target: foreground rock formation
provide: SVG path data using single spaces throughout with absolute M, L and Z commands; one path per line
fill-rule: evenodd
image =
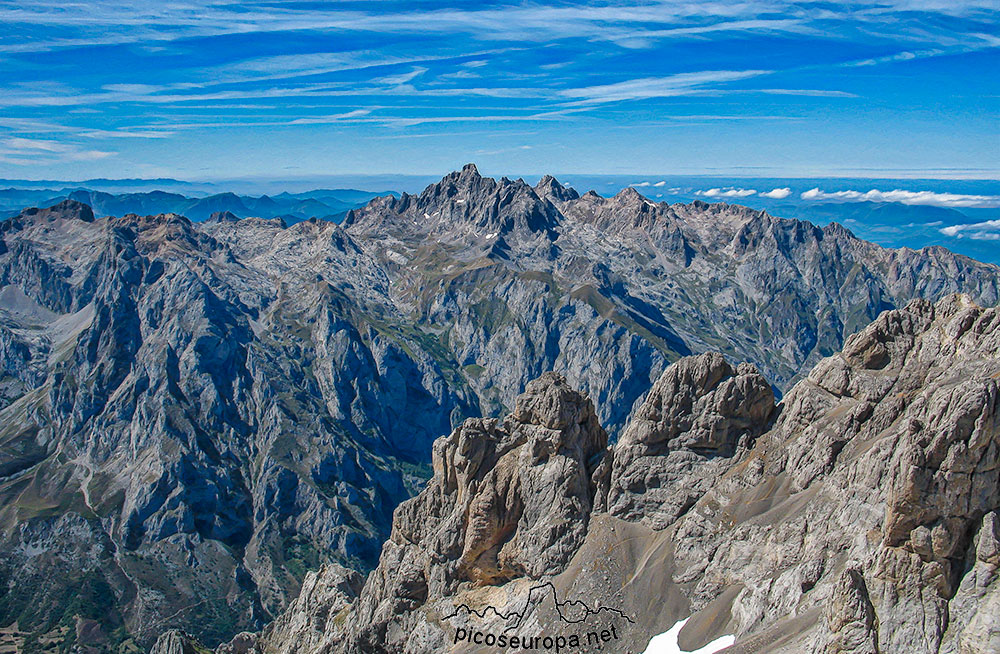
M 497 652 L 468 634 L 541 637 L 582 639 L 606 632 L 613 651 L 642 652 L 650 637 L 691 616 L 680 635 L 680 646 L 691 651 L 727 633 L 737 637 L 729 652 L 907 653 L 927 654 L 991 652 L 1000 647 L 1000 310 L 980 308 L 964 295 L 889 311 L 847 341 L 843 351 L 823 360 L 776 405 L 769 387 L 751 365 L 732 366 L 716 353 L 685 358 L 666 369 L 616 444 L 607 448 L 590 401 L 569 388 L 564 378 L 548 373 L 532 383 L 505 421 L 470 419 L 434 446 L 434 478 L 418 496 L 398 508 L 378 566 L 359 590 L 340 569 L 325 569 L 309 577 L 309 595 L 260 636 L 245 634 L 219 652 Z
M 711 481 L 758 440 L 772 397 L 884 310 L 961 290 L 986 307 L 1000 299 L 1000 269 L 936 248 L 892 251 L 863 242 L 835 224 L 824 228 L 730 205 L 652 203 L 630 188 L 611 198 L 578 193 L 547 177 L 534 187 L 517 180 L 483 178 L 471 165 L 414 196 L 377 198 L 342 223 L 243 218 L 223 212 L 200 224 L 175 214 L 98 218 L 87 205 L 69 200 L 47 209 L 30 209 L 0 223 L 0 624 L 17 625 L 29 638 L 145 648 L 166 628 L 180 628 L 211 646 L 270 624 L 309 583 L 310 569 L 370 571 L 391 531 L 392 511 L 431 477 L 432 441 L 472 417 L 509 415 L 530 381 L 553 369 L 594 402 L 594 413 L 611 440 L 622 439 L 613 456 L 582 463 L 595 488 L 584 493 L 577 479 L 573 511 L 592 511 L 657 531 L 689 515 Z M 477 488 L 483 524 L 469 526 L 472 547 L 446 559 L 482 584 L 551 572 L 563 559 L 539 550 L 540 533 L 517 528 L 518 540 L 506 550 L 491 529 L 507 529 L 530 513 L 494 514 L 489 502 L 505 502 L 548 480 L 497 472 L 492 496 Z M 709 350 L 753 365 L 760 374 L 710 358 L 675 369 L 664 404 L 645 407 L 626 433 L 625 426 L 668 364 Z M 824 472 L 805 444 L 796 444 L 794 484 Z M 484 421 L 474 428 L 500 439 L 522 437 Z M 570 552 L 581 532 L 569 530 L 560 542 Z M 867 355 L 873 363 L 892 354 L 875 348 Z M 443 534 L 457 529 L 442 512 Z M 830 453 L 845 444 L 831 435 Z

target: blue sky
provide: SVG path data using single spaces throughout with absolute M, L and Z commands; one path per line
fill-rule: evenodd
M 474 160 L 485 173 L 719 174 L 733 176 L 829 176 L 1000 179 L 1000 15 L 995 0 L 884 0 L 880 2 L 802 3 L 771 1 L 521 3 L 499 2 L 219 2 L 204 0 L 75 3 L 52 1 L 0 3 L 0 177 L 21 179 L 167 176 L 185 179 L 288 178 L 343 174 L 440 174 Z

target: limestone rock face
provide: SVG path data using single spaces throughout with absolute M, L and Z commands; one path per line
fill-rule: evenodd
M 276 653 L 335 651 L 395 652 L 406 646 L 415 651 L 431 651 L 439 635 L 427 638 L 416 613 L 428 600 L 452 595 L 459 586 L 498 586 L 517 579 L 537 579 L 561 572 L 584 541 L 595 492 L 591 479 L 597 461 L 607 445 L 607 433 L 600 427 L 592 402 L 568 386 L 564 377 L 548 372 L 530 383 L 516 402 L 514 411 L 503 420 L 470 419 L 434 444 L 433 475 L 424 491 L 396 508 L 391 536 L 384 546 L 378 567 L 370 574 L 360 594 L 342 569 L 324 569 L 308 576 L 299 598 L 260 637 L 239 637 L 245 651 Z M 242 652 L 232 643 L 219 650 L 220 654 Z
M 846 342 L 844 353 L 825 359 L 785 397 L 775 426 L 757 440 L 744 462 L 727 472 L 677 526 L 678 560 L 691 570 L 682 579 L 696 579 L 695 606 L 704 606 L 724 587 L 739 582 L 744 588 L 734 602 L 737 631 L 750 632 L 819 606 L 821 597 L 834 592 L 843 567 L 852 560 L 862 576 L 879 622 L 876 642 L 883 651 L 936 652 L 949 628 L 949 601 L 959 587 L 971 545 L 968 537 L 1000 501 L 1000 438 L 997 376 L 1000 372 L 1000 314 L 974 305 L 966 297 L 952 296 L 934 304 L 918 300 L 899 311 L 888 312 Z M 850 633 L 862 633 L 860 613 L 853 609 L 835 620 L 854 620 Z M 750 552 L 768 551 L 766 561 L 750 563 Z
M 966 564 L 968 568 L 955 595 L 949 603 L 949 625 L 940 650 L 942 654 L 971 654 L 977 652 L 1000 651 L 1000 556 L 1000 516 L 994 511 L 985 515 L 974 540 L 975 558 Z
M 668 368 L 655 384 L 605 462 L 606 488 L 602 494 L 600 507 L 616 517 L 638 521 L 658 529 L 666 528 L 702 496 L 715 478 L 731 465 L 738 450 L 745 452 L 767 425 L 774 408 L 774 396 L 770 387 L 754 367 L 744 363 L 734 370 L 718 352 L 684 358 Z
M 171 630 L 161 635 L 156 641 L 151 651 L 151 654 L 204 654 L 207 650 L 197 642 L 195 638 L 183 632 L 175 630 Z
M 831 633 L 826 649 L 827 654 L 878 654 L 877 619 L 861 572 L 855 568 L 849 568 L 843 572 L 834 589 L 827 612 L 827 626 Z
M 401 625 L 411 622 L 406 616 L 430 599 L 452 594 L 460 584 L 496 585 L 520 578 L 536 579 L 561 572 L 584 540 L 595 491 L 591 481 L 595 457 L 607 446 L 607 435 L 598 423 L 592 402 L 567 386 L 565 378 L 548 372 L 529 384 L 514 410 L 504 421 L 471 419 L 434 445 L 434 476 L 420 495 L 402 504 L 395 513 L 391 538 L 384 547 L 379 565 L 369 577 L 352 614 L 353 628 L 344 635 L 347 651 L 355 646 L 372 651 L 394 651 L 392 643 L 410 636 Z
M 445 492 L 457 492 L 459 497 L 471 499 L 466 507 L 462 554 L 459 565 L 462 575 L 481 583 L 489 583 L 521 576 L 536 578 L 554 572 L 564 565 L 582 541 L 593 500 L 591 459 L 607 445 L 607 435 L 598 423 L 592 402 L 568 387 L 563 377 L 548 373 L 529 384 L 524 394 L 518 398 L 515 409 L 502 425 L 498 450 L 484 454 L 484 460 L 477 465 L 462 452 L 464 443 L 477 437 L 462 435 L 457 442 L 435 444 L 434 470 L 458 467 L 448 461 L 457 461 L 464 470 L 463 478 L 446 479 Z
M 327 633 L 335 631 L 337 618 L 358 596 L 364 580 L 357 572 L 336 564 L 326 564 L 317 571 L 307 573 L 299 595 L 279 617 L 260 635 L 248 632 L 236 635 L 230 642 L 221 645 L 215 650 L 219 654 L 260 654 L 264 643 L 268 643 L 268 652 L 272 654 L 296 654 L 300 652 L 317 651 L 323 643 Z
M 505 421 L 471 420 L 435 445 L 435 476 L 422 493 L 399 507 L 378 567 L 317 652 L 478 652 L 459 637 L 462 629 L 503 629 L 502 616 L 518 615 L 541 634 L 569 633 L 568 623 L 531 600 L 543 582 L 563 605 L 614 608 L 623 648 L 641 652 L 652 636 L 689 617 L 678 638 L 684 650 L 692 651 L 725 634 L 736 635 L 734 651 L 940 654 L 994 651 L 998 643 L 998 520 L 1000 477 L 1000 309 L 975 306 L 966 296 L 950 296 L 934 304 L 921 300 L 885 314 L 847 341 L 844 351 L 823 360 L 776 407 L 769 387 L 754 369 L 711 354 L 682 359 L 664 372 L 617 442 L 602 453 L 604 438 L 588 402 L 552 375 L 534 382 Z M 264 637 L 257 644 L 266 652 L 275 644 Z

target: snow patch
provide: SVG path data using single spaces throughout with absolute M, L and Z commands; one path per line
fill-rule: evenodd
M 678 644 L 678 639 L 680 632 L 689 618 L 677 622 L 667 631 L 652 638 L 643 654 L 713 654 L 733 645 L 736 638 L 732 635 L 725 635 L 692 652 L 681 650 Z

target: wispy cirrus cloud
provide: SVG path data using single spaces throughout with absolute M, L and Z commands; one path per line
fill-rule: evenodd
M 483 41 L 517 41 L 540 42 L 571 38 L 617 42 L 624 47 L 642 47 L 661 38 L 696 38 L 715 32 L 763 31 L 768 32 L 797 31 L 800 21 L 793 18 L 760 19 L 751 10 L 762 8 L 718 3 L 665 2 L 653 3 L 628 2 L 548 6 L 531 3 L 513 3 L 504 7 L 414 9 L 406 3 L 353 4 L 347 7 L 336 5 L 276 5 L 270 2 L 233 4 L 212 2 L 132 3 L 125 9 L 117 2 L 99 1 L 79 5 L 55 2 L 0 7 L 0 21 L 28 26 L 66 27 L 94 33 L 90 44 L 150 43 L 235 34 L 311 31 L 341 31 L 387 33 L 470 34 Z M 80 38 L 53 38 L 0 46 L 0 51 L 19 52 L 86 46 L 88 41 Z M 698 25 L 682 24 L 693 16 L 708 21 Z M 770 3 L 776 9 L 782 3 Z
M 766 70 L 745 70 L 739 71 L 721 70 L 680 73 L 663 77 L 647 77 L 609 84 L 591 86 L 562 90 L 559 95 L 575 100 L 581 104 L 592 104 L 670 97 L 702 93 L 712 85 L 721 84 L 765 75 L 771 72 Z
M 52 90 L 46 89 L 17 88 L 0 97 L 0 107 L 76 107 L 126 103 L 158 105 L 178 105 L 184 103 L 207 102 L 217 103 L 237 100 L 327 98 L 370 98 L 378 96 L 392 96 L 526 98 L 543 98 L 552 94 L 544 89 L 527 87 L 418 88 L 409 83 L 427 71 L 422 67 L 407 72 L 379 77 L 363 82 L 298 83 L 223 90 L 202 90 L 201 85 L 184 83 L 159 85 L 141 84 L 111 84 L 89 93 L 76 92 L 70 88 Z
M 648 150 L 643 170 L 655 170 L 659 153 L 672 151 L 671 161 L 698 160 L 697 170 L 786 162 L 801 167 L 799 152 L 823 152 L 825 169 L 879 167 L 885 148 L 865 148 L 878 137 L 849 137 L 871 113 L 857 111 L 857 97 L 904 119 L 880 124 L 876 131 L 898 132 L 893 142 L 905 148 L 927 137 L 957 153 L 960 141 L 982 151 L 967 120 L 994 90 L 976 53 L 1000 46 L 996 3 L 961 0 L 853 0 L 848 3 L 802 3 L 789 0 L 584 0 L 573 4 L 515 0 L 496 3 L 369 1 L 342 3 L 207 0 L 63 2 L 59 0 L 0 1 L 0 136 L 64 141 L 82 152 L 124 152 L 105 161 L 137 164 L 150 159 L 203 161 L 213 147 L 220 162 L 230 154 L 242 164 L 272 165 L 249 153 L 280 133 L 283 151 L 297 166 L 324 135 L 368 162 L 363 142 L 412 134 L 441 135 L 428 149 L 464 148 L 465 152 L 509 150 L 514 144 L 499 134 L 514 130 L 513 123 L 545 122 L 534 157 L 551 169 L 581 166 L 581 152 L 597 167 L 611 165 L 607 155 L 623 160 L 617 167 L 638 166 L 635 154 Z M 995 168 L 980 152 L 945 157 L 925 147 L 924 157 L 899 156 L 895 166 Z M 918 86 L 912 76 L 936 56 L 942 69 L 963 70 L 980 81 L 972 91 L 951 83 L 960 73 Z M 944 109 L 929 128 L 912 124 L 930 101 Z M 429 161 L 411 154 L 387 157 L 388 163 Z M 621 144 L 601 141 L 609 128 L 619 130 Z M 385 150 L 406 149 L 387 139 Z M 499 137 L 484 145 L 482 132 Z M 802 148 L 806 133 L 817 143 Z
M 513 147 L 494 149 L 490 150 L 482 149 L 475 152 L 476 156 L 494 156 L 509 153 L 523 151 L 532 150 L 534 146 L 527 144 Z
M 954 18 L 977 18 L 995 12 L 995 2 L 920 2 L 901 0 L 894 2 L 855 2 L 811 8 L 792 1 L 716 2 L 694 2 L 679 0 L 587 3 L 565 6 L 515 2 L 502 7 L 471 8 L 458 6 L 415 9 L 407 3 L 396 2 L 317 5 L 309 3 L 283 5 L 270 2 L 227 3 L 210 0 L 163 3 L 137 2 L 126 5 L 110 0 L 77 4 L 51 1 L 0 5 L 0 20 L 12 24 L 89 30 L 101 35 L 104 43 L 143 43 L 220 35 L 311 30 L 344 30 L 386 33 L 469 33 L 485 40 L 518 40 L 539 41 L 575 37 L 631 43 L 660 38 L 698 37 L 715 32 L 822 32 L 822 26 L 837 20 L 863 21 L 903 31 L 895 16 L 900 12 L 918 12 Z M 49 40 L 52 48 L 78 44 L 83 39 L 57 38 Z M 934 35 L 932 23 L 923 29 L 929 39 Z
M 307 78 L 356 71 L 375 71 L 408 66 L 426 72 L 429 65 L 451 63 L 463 69 L 470 68 L 469 58 L 492 57 L 512 51 L 517 48 L 500 48 L 457 53 L 397 55 L 386 54 L 372 49 L 273 55 L 243 59 L 228 63 L 191 69 L 188 74 L 199 81 L 188 84 L 187 88 L 205 88 L 236 84 L 255 83 L 302 78 Z M 481 59 L 472 63 L 483 65 L 487 63 Z
M 122 128 L 113 130 L 103 129 L 84 129 L 76 132 L 77 136 L 93 139 L 164 139 L 169 138 L 175 135 L 177 131 L 167 128 Z
M 21 165 L 26 165 L 38 160 L 71 162 L 86 161 L 93 161 L 112 156 L 116 153 L 92 149 L 85 149 L 71 143 L 48 139 L 36 139 L 17 137 L 3 139 L 0 143 L 0 155 L 6 162 Z
M 763 88 L 750 90 L 730 91 L 741 93 L 758 93 L 768 95 L 780 95 L 810 97 L 841 98 L 855 98 L 859 95 L 841 90 L 823 89 L 799 89 Z

